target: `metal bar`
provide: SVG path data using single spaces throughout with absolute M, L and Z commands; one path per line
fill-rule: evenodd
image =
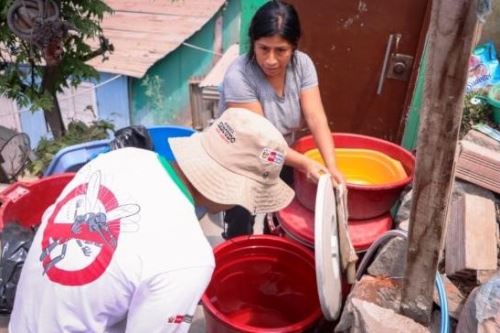
M 387 64 L 389 60 L 389 57 L 392 46 L 394 35 L 390 34 L 386 48 L 382 70 L 379 79 L 377 90 L 377 95 L 381 95 L 385 79 L 385 75 L 387 68 Z

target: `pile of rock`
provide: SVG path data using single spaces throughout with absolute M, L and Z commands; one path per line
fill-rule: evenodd
M 454 188 L 450 205 L 448 209 L 446 235 L 438 268 L 446 293 L 448 313 L 452 330 L 459 333 L 482 332 L 500 332 L 500 235 L 499 230 L 500 214 L 500 142 L 472 129 L 459 143 L 457 158 Z M 360 332 L 438 332 L 441 324 L 440 313 L 441 309 L 437 289 L 434 294 L 435 307 L 430 327 L 425 327 L 400 314 L 401 293 L 406 264 L 407 241 L 405 237 L 393 237 L 380 245 L 366 269 L 360 267 L 367 272 L 358 272 L 359 280 L 354 286 L 346 302 L 340 321 L 334 331 L 355 333 Z M 397 228 L 406 232 L 409 224 L 412 192 L 410 188 L 403 196 L 395 218 Z

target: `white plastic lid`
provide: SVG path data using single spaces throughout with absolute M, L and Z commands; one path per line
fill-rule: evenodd
M 327 320 L 334 320 L 338 318 L 340 311 L 342 298 L 341 289 L 340 258 L 338 239 L 337 221 L 335 199 L 335 195 L 330 174 L 325 174 L 320 177 L 317 188 L 314 223 L 315 253 L 315 261 L 318 293 L 323 314 Z

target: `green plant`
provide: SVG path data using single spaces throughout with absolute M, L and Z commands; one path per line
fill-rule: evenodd
M 76 144 L 96 140 L 108 138 L 108 130 L 114 130 L 114 124 L 101 120 L 88 125 L 80 121 L 74 121 L 68 124 L 68 129 L 65 135 L 62 137 L 54 139 L 49 139 L 43 138 L 39 143 L 35 151 L 35 154 L 37 158 L 28 165 L 28 171 L 32 174 L 40 176 L 50 163 L 57 152 L 63 148 Z
M 162 93 L 162 89 L 164 84 L 164 80 L 157 75 L 151 75 L 147 74 L 142 81 L 141 86 L 145 88 L 145 94 L 148 98 L 150 102 L 152 108 L 156 110 L 160 110 L 164 104 L 164 94 Z
M 114 49 L 102 33 L 101 22 L 105 14 L 111 13 L 112 9 L 103 0 L 0 0 L 0 95 L 14 99 L 21 107 L 29 107 L 31 111 L 42 109 L 47 123 L 54 137 L 60 137 L 66 134 L 56 94 L 69 85 L 77 86 L 80 82 L 98 77 L 97 71 L 85 62 L 100 55 L 105 59 L 108 52 Z
M 461 123 L 460 134 L 460 138 L 464 137 L 467 132 L 471 129 L 473 125 L 483 123 L 495 128 L 497 127 L 492 120 L 492 114 L 491 109 L 489 105 L 486 101 L 487 90 L 479 90 L 481 91 L 470 92 L 465 95 L 464 102 L 464 109 Z

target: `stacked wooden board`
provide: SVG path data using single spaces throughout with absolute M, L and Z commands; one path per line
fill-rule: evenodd
M 496 149 L 496 145 L 500 146 L 500 143 L 493 140 L 490 148 L 470 141 L 462 140 L 459 144 L 459 155 L 456 167 L 456 177 L 477 185 L 497 193 L 500 193 L 500 148 Z

